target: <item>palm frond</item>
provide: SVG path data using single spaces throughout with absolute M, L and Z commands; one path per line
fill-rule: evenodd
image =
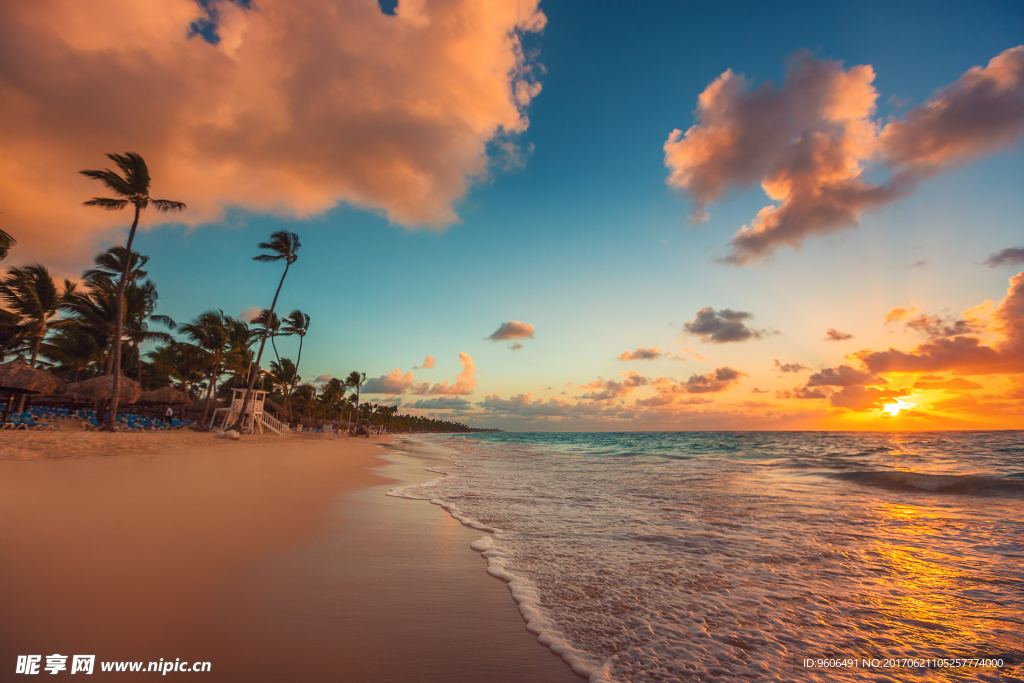
M 128 206 L 130 202 L 126 200 L 94 197 L 93 199 L 83 202 L 84 205 L 89 206 L 96 206 L 108 210 L 120 210 Z
M 163 325 L 169 329 L 174 330 L 178 327 L 176 323 L 171 317 L 164 315 L 157 314 L 149 316 L 151 320 L 158 323 Z
M 261 262 L 272 262 L 284 259 L 287 256 L 281 255 L 260 254 L 252 259 Z
M 16 239 L 8 233 L 0 229 L 0 260 L 4 259 L 8 254 L 11 247 L 16 243 Z
M 127 180 L 108 168 L 101 170 L 83 170 L 79 173 L 93 179 L 98 180 L 114 193 L 122 197 L 131 197 L 134 193 L 134 189 Z
M 156 209 L 161 212 L 180 212 L 186 210 L 186 203 L 177 201 L 158 199 L 152 199 L 151 202 Z
M 124 174 L 124 179 L 133 190 L 132 194 L 147 196 L 151 182 L 147 164 L 139 154 L 127 151 L 125 155 L 107 154 L 108 158 L 115 162 Z

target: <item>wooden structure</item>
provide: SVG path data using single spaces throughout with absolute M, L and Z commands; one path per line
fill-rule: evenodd
M 263 433 L 264 427 L 276 434 L 281 435 L 290 430 L 287 425 L 263 410 L 268 391 L 254 389 L 250 394 L 249 402 L 246 408 L 242 431 L 252 433 Z M 215 411 L 210 423 L 211 428 L 218 424 L 218 415 L 224 413 L 219 428 L 222 431 L 232 426 L 242 411 L 242 405 L 246 389 L 232 389 L 233 395 L 230 406 L 226 408 L 219 408 Z

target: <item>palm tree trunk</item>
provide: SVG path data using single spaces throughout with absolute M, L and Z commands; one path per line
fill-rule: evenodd
M 211 381 L 206 400 L 200 425 L 205 426 L 213 391 L 220 374 L 219 371 L 211 375 Z
M 45 327 L 42 335 L 37 334 L 33 346 L 31 358 L 29 365 L 31 368 L 35 368 L 40 346 L 45 335 Z M 17 411 L 19 414 L 24 410 L 27 394 L 22 394 L 19 399 Z
M 119 403 L 120 356 L 124 319 L 124 294 L 131 267 L 131 249 L 140 216 L 140 207 L 136 203 L 134 218 L 127 241 L 124 268 L 119 284 L 116 303 L 117 309 L 117 315 L 114 338 L 112 344 L 112 394 L 110 401 L 109 416 L 102 429 L 106 431 L 115 431 L 115 421 Z
M 298 370 L 301 359 L 302 347 L 304 335 L 300 335 L 300 345 L 295 366 L 295 380 L 289 389 L 288 393 L 285 398 L 285 410 L 289 420 L 291 416 L 290 407 L 290 397 L 298 380 Z
M 253 389 L 268 335 L 270 326 L 266 326 L 255 363 L 255 372 L 250 373 L 246 391 L 244 395 L 238 419 L 234 425 L 235 431 L 241 432 L 243 427 L 245 415 L 250 395 Z M 290 262 L 286 258 L 286 266 L 274 297 L 268 318 L 268 322 L 272 320 L 278 297 L 290 266 Z

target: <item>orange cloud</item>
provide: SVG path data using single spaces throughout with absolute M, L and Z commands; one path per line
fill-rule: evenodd
M 429 386 L 426 382 L 412 388 L 412 393 L 424 395 L 436 395 L 459 396 L 472 394 L 476 386 L 476 379 L 474 375 L 476 369 L 470 354 L 460 352 L 459 356 L 463 371 L 457 377 L 455 383 L 450 385 L 446 381 Z
M 379 394 L 395 395 L 402 394 L 413 386 L 414 382 L 414 378 L 411 372 L 403 374 L 400 370 L 396 368 L 388 375 L 367 379 L 362 388 L 363 393 L 372 394 Z
M 579 397 L 584 400 L 605 401 L 627 396 L 636 389 L 651 383 L 649 378 L 633 371 L 619 373 L 625 378 L 622 382 L 610 381 L 599 379 L 581 387 L 592 390 L 591 392 Z
M 986 68 L 975 67 L 923 105 L 908 112 L 904 119 L 882 126 L 875 118 L 877 96 L 872 66 L 862 65 L 844 69 L 840 62 L 815 60 L 806 53 L 797 53 L 790 62 L 782 89 L 768 83 L 754 89 L 744 77 L 727 70 L 698 96 L 697 123 L 685 131 L 673 130 L 664 146 L 669 185 L 689 192 L 696 222 L 707 220 L 707 207 L 731 188 L 759 184 L 774 203 L 761 209 L 750 224 L 742 227 L 734 236 L 725 261 L 741 265 L 763 258 L 780 246 L 798 247 L 806 238 L 856 227 L 862 214 L 910 193 L 918 182 L 944 168 L 996 150 L 1015 141 L 1024 129 L 1024 45 L 1001 52 Z M 863 177 L 868 162 L 878 159 L 890 166 L 890 176 L 883 184 L 873 184 Z
M 487 177 L 493 164 L 487 149 L 499 149 L 528 127 L 526 108 L 541 89 L 520 46 L 521 33 L 542 30 L 546 20 L 535 1 L 400 2 L 391 17 L 370 0 L 260 0 L 251 10 L 220 2 L 217 46 L 188 34 L 189 25 L 207 16 L 194 0 L 127 3 L 116 0 L 37 0 L 0 4 L 0 131 L 4 131 L 4 154 L 0 156 L 0 196 L 6 229 L 20 240 L 16 258 L 61 260 L 75 266 L 107 228 L 125 226 L 125 217 L 80 206 L 99 189 L 75 172 L 103 164 L 105 152 L 137 151 L 146 158 L 154 177 L 154 194 L 189 203 L 181 219 L 193 225 L 219 220 L 228 206 L 300 217 L 321 213 L 343 202 L 380 212 L 399 225 L 441 228 L 458 220 L 454 207 L 472 184 Z
M 723 392 L 735 386 L 747 374 L 726 365 L 706 374 L 694 374 L 686 382 L 677 382 L 662 376 L 650 383 L 656 392 L 655 396 L 645 399 L 638 399 L 635 403 L 636 407 L 660 408 L 710 403 L 714 400 L 703 395 Z
M 977 375 L 986 374 L 1013 374 L 1024 373 L 1024 272 L 1010 278 L 1010 285 L 1006 296 L 993 313 L 991 325 L 992 330 L 1002 336 L 1001 340 L 991 346 L 985 345 L 979 337 L 962 335 L 932 339 L 907 352 L 891 348 L 882 352 L 861 351 L 854 355 L 873 373 L 905 372 L 930 372 L 953 371 L 959 374 Z
M 830 327 L 826 334 L 825 341 L 845 341 L 854 338 L 853 334 L 842 332 Z
M 660 358 L 663 355 L 659 347 L 644 348 L 639 346 L 635 351 L 625 351 L 619 356 L 619 360 L 626 361 L 653 360 Z
M 434 366 L 436 361 L 431 355 L 427 355 L 422 365 L 418 366 L 414 366 L 413 369 L 432 369 Z
M 511 320 L 501 324 L 498 329 L 485 339 L 496 341 L 524 338 L 534 339 L 534 325 L 518 321 Z

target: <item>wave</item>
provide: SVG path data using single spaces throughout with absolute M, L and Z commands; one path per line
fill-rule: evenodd
M 398 487 L 385 492 L 388 496 L 410 499 L 425 500 L 446 510 L 452 517 L 463 525 L 489 534 L 473 542 L 470 547 L 481 554 L 487 561 L 487 573 L 507 583 L 510 592 L 526 624 L 527 630 L 535 634 L 539 642 L 545 645 L 565 661 L 575 673 L 588 678 L 589 683 L 614 683 L 609 664 L 573 646 L 560 630 L 555 622 L 544 610 L 537 586 L 527 578 L 515 574 L 507 568 L 512 556 L 499 544 L 501 540 L 516 533 L 484 524 L 462 512 L 457 505 L 433 496 L 433 489 L 451 474 L 440 468 L 426 468 L 442 476 L 422 483 Z M 458 468 L 462 466 L 458 458 L 448 455 Z
M 889 470 L 887 471 L 858 471 L 830 474 L 831 478 L 854 482 L 860 484 L 896 490 L 977 495 L 1024 495 L 1024 480 L 967 475 L 941 475 Z

